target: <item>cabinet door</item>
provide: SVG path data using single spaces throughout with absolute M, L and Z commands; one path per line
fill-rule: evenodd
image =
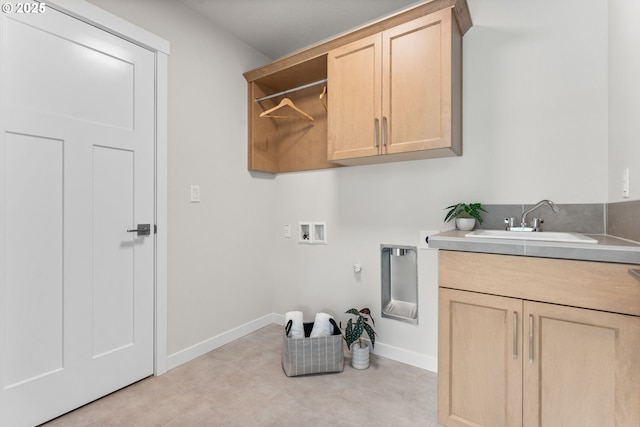
M 330 51 L 327 59 L 328 93 L 328 160 L 335 160 L 379 155 L 380 150 L 380 130 L 381 98 L 380 94 L 381 82 L 381 35 L 377 34 Z
M 382 78 L 383 108 L 382 118 L 386 144 L 383 153 L 397 153 L 451 147 L 452 111 L 452 71 L 459 73 L 459 69 L 452 70 L 452 49 L 451 10 L 445 9 L 383 32 L 383 74 Z M 461 53 L 461 37 L 454 39 L 458 44 L 454 53 Z M 459 95 L 454 101 L 459 102 Z M 461 67 L 458 60 L 457 67 Z
M 522 300 L 476 293 L 440 288 L 439 293 L 438 415 L 439 423 L 451 427 L 522 427 Z
M 526 358 L 524 364 L 524 427 L 563 427 L 570 426 L 593 427 L 625 427 L 640 426 L 640 318 L 632 316 L 539 303 L 525 302 L 525 316 L 528 330 L 531 321 L 531 338 L 526 340 L 525 347 Z

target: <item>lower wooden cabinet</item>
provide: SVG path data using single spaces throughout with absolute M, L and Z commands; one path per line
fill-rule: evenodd
M 457 426 L 510 427 L 522 426 L 522 333 L 515 334 L 514 323 L 516 319 L 521 325 L 522 313 L 522 300 L 440 288 L 439 293 L 439 343 L 438 366 L 438 422 L 449 427 Z
M 574 426 L 589 427 L 620 426 L 640 426 L 640 318 L 632 316 L 524 301 L 524 331 L 526 335 L 523 358 L 523 427 L 543 426 L 548 427 Z
M 439 298 L 439 376 L 438 410 L 439 422 L 448 427 L 571 427 L 640 427 L 640 317 L 531 301 L 515 298 L 445 288 L 441 287 Z

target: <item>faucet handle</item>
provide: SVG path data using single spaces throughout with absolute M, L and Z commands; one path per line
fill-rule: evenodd
M 541 232 L 542 230 L 542 225 L 544 222 L 545 221 L 541 218 L 532 218 L 532 221 L 531 226 L 533 229 L 533 231 L 536 231 Z
M 515 218 L 513 217 L 509 217 L 511 218 L 506 218 L 504 219 L 504 223 L 508 225 L 506 225 L 506 230 L 509 231 L 515 224 Z

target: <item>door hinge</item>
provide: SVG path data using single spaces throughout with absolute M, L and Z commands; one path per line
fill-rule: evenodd
M 154 224 L 154 234 L 157 234 L 157 224 Z

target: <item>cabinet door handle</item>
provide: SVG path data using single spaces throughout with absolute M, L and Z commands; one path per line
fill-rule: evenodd
M 380 145 L 378 144 L 379 138 L 379 120 L 378 118 L 374 118 L 374 147 L 378 147 Z
M 382 137 L 381 135 L 382 146 L 386 146 L 387 145 L 386 142 L 387 124 L 387 120 L 386 116 L 383 116 L 382 121 Z
M 513 359 L 517 359 L 518 358 L 517 345 L 517 339 L 518 335 L 517 333 L 518 319 L 518 314 L 514 310 L 513 315 Z
M 529 363 L 533 365 L 534 357 L 533 353 L 534 349 L 534 319 L 533 315 L 529 315 Z

